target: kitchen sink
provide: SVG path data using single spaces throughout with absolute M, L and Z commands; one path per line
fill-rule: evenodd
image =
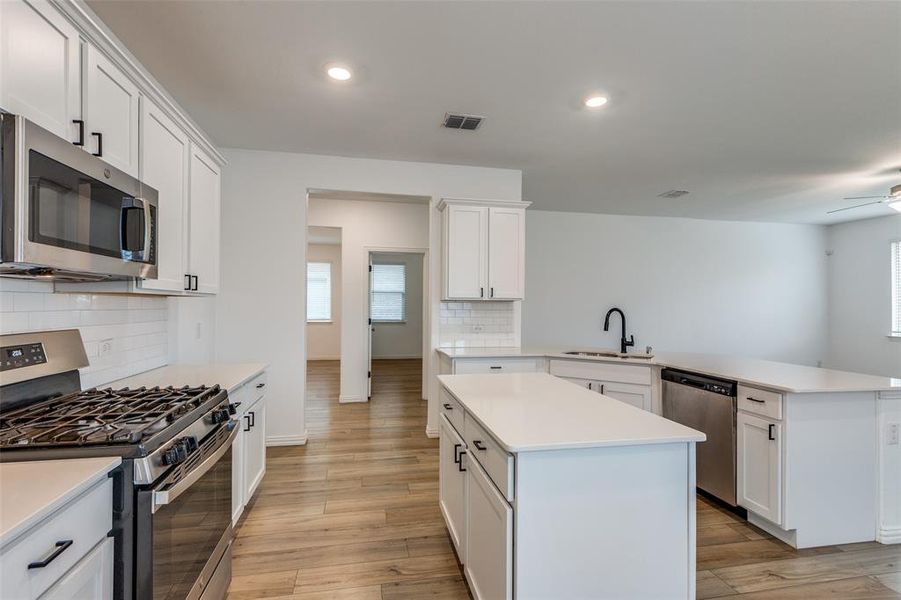
M 655 355 L 642 353 L 622 353 L 614 351 L 566 351 L 561 354 L 591 358 L 610 358 L 633 359 L 643 359 L 647 360 L 651 359 Z

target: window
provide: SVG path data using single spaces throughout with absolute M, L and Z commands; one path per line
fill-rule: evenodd
M 370 317 L 373 322 L 403 322 L 405 318 L 405 293 L 406 289 L 405 264 L 372 264 L 372 271 L 371 295 L 370 304 Z
M 901 335 L 901 241 L 891 243 L 892 282 L 892 335 Z
M 307 321 L 331 321 L 331 263 L 311 262 L 307 264 Z

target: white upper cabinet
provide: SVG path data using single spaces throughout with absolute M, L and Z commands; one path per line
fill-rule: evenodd
M 525 208 L 529 204 L 524 202 L 494 203 L 481 203 L 469 201 L 442 200 L 438 207 L 443 211 L 443 265 L 444 269 L 443 288 L 443 298 L 447 300 L 518 300 L 524 297 Z
M 188 272 L 191 279 L 190 290 L 204 293 L 217 293 L 219 288 L 220 222 L 220 171 L 215 162 L 196 146 L 192 145 L 190 163 L 189 253 Z
M 138 178 L 138 155 L 139 91 L 136 85 L 97 49 L 88 43 L 86 49 L 86 66 L 84 86 L 84 105 L 86 133 L 85 148 L 113 166 Z
M 1 0 L 0 5 L 0 108 L 12 113 L 22 115 L 44 128 L 63 138 L 74 142 L 79 140 L 79 126 L 72 122 L 81 118 L 81 81 L 80 42 L 77 30 L 45 0 Z
M 140 177 L 143 182 L 157 190 L 159 206 L 157 222 L 158 238 L 158 279 L 147 279 L 140 282 L 141 289 L 169 291 L 182 291 L 187 287 L 188 227 L 188 174 L 190 151 L 190 142 L 182 130 L 149 99 L 141 98 L 141 128 Z
M 489 236 L 488 250 L 489 299 L 515 300 L 522 299 L 524 295 L 524 280 L 525 210 L 521 208 L 510 208 L 490 207 L 489 212 Z
M 445 297 L 449 299 L 485 299 L 488 286 L 488 275 L 489 211 L 487 207 L 464 205 L 448 205 L 445 212 L 444 230 L 446 243 L 444 260 L 445 268 Z

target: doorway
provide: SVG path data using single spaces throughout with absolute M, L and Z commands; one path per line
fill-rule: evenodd
M 403 387 L 411 380 L 410 376 L 423 371 L 423 349 L 425 345 L 424 315 L 426 310 L 426 270 L 425 251 L 370 251 L 368 263 L 368 350 L 367 383 L 368 398 L 372 400 L 375 390 L 382 396 L 410 392 Z

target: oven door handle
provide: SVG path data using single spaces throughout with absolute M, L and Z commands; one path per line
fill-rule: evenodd
M 238 433 L 237 421 L 231 420 L 227 426 L 230 432 L 225 441 L 209 456 L 205 460 L 182 479 L 166 490 L 152 492 L 152 514 L 160 508 L 172 502 L 210 470 L 229 449 Z

